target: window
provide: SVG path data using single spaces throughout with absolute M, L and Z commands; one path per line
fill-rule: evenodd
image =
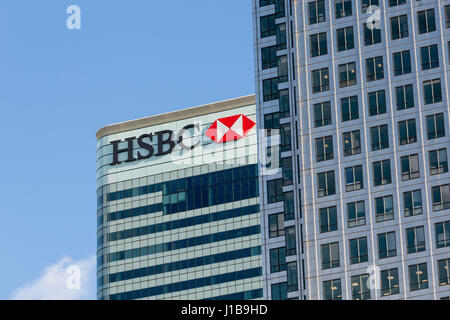
M 401 161 L 401 173 L 402 181 L 404 181 L 419 178 L 420 176 L 419 161 L 419 157 L 417 153 L 413 155 L 402 156 L 400 159 Z
M 397 110 L 402 110 L 415 107 L 414 106 L 414 96 L 412 83 L 407 85 L 401 86 L 395 88 Z
M 286 24 L 284 23 L 280 24 L 277 24 L 276 27 L 276 39 L 277 49 L 279 50 L 283 50 L 287 48 Z
M 276 27 L 275 22 L 276 16 L 277 15 L 273 14 L 272 15 L 262 16 L 260 19 L 261 38 L 272 36 L 276 34 Z
M 283 201 L 282 180 L 283 179 L 277 179 L 275 180 L 269 180 L 267 181 L 267 185 L 268 203 L 273 203 Z
M 328 136 L 324 137 L 318 138 L 316 140 L 316 161 L 319 162 L 329 160 L 334 158 L 333 149 L 333 140 L 332 136 Z
M 386 113 L 386 101 L 385 90 L 380 90 L 375 92 L 371 92 L 368 94 L 369 108 L 369 116 L 373 116 L 382 114 Z
M 363 180 L 362 165 L 356 165 L 358 166 L 348 167 L 350 168 L 345 168 L 345 178 L 346 182 L 345 189 L 347 192 L 357 190 L 363 189 L 364 187 Z
M 350 26 L 349 27 L 341 28 L 342 29 L 337 29 L 337 51 L 339 52 L 347 50 L 354 49 L 354 35 L 353 28 L 354 27 Z
M 439 284 L 440 286 L 449 285 L 450 283 L 450 258 L 446 258 L 448 259 L 438 260 L 438 268 L 439 280 Z
M 423 213 L 422 207 L 422 203 L 421 190 L 416 190 L 412 191 L 404 192 L 403 195 L 404 213 L 405 217 L 408 217 L 418 215 Z
M 390 220 L 394 219 L 393 201 L 393 197 L 390 195 L 388 196 L 384 196 L 375 198 L 375 206 L 376 218 L 376 222 L 381 222 Z
M 392 182 L 391 176 L 390 161 L 389 159 L 385 160 L 379 161 L 373 163 L 373 168 L 374 184 L 375 186 L 379 186 L 389 184 Z
M 280 114 L 280 118 L 285 118 L 290 116 L 290 112 L 289 95 L 289 89 L 282 89 L 284 90 L 279 90 L 279 100 Z
M 274 300 L 287 300 L 287 282 L 285 282 L 283 283 L 272 284 L 271 286 L 271 299 Z
M 433 150 L 429 152 L 429 157 L 430 175 L 434 175 L 438 174 L 447 173 L 448 171 L 447 149 L 445 148 L 441 148 L 443 149 Z
M 425 245 L 425 240 L 424 227 L 422 226 L 417 226 L 419 227 L 415 227 L 406 229 L 407 247 L 407 252 L 408 254 L 421 252 L 426 250 Z
M 350 250 L 350 264 L 354 264 L 366 262 L 368 261 L 368 260 L 367 237 L 360 237 L 362 238 L 358 238 L 349 240 Z
M 361 145 L 360 134 L 360 130 L 354 130 L 354 131 L 343 133 L 344 151 L 344 156 L 350 156 L 354 155 L 362 153 L 361 152 Z
M 431 115 L 426 117 L 427 129 L 427 138 L 428 140 L 440 138 L 445 136 L 445 132 L 444 117 L 443 113 L 439 113 L 441 114 L 437 114 Z
M 368 285 L 369 274 L 364 274 L 360 275 L 354 276 L 351 277 L 352 297 L 353 300 L 367 300 L 371 298 L 371 294 Z
M 427 265 L 426 263 L 422 263 L 420 264 L 416 264 L 408 266 L 409 274 L 410 291 L 415 291 L 428 288 L 428 280 Z
M 420 52 L 421 52 L 422 70 L 427 70 L 440 67 L 439 66 L 439 62 L 438 45 L 431 45 L 429 46 L 421 47 Z
M 310 43 L 311 49 L 310 47 L 311 53 L 311 57 L 315 57 L 325 55 L 328 53 L 327 50 L 327 37 L 326 32 L 322 32 L 324 33 L 315 34 L 310 36 Z
M 282 158 L 281 160 L 282 176 L 283 182 L 283 186 L 290 185 L 292 185 L 293 181 L 292 161 L 292 157 L 288 157 L 286 158 Z
M 338 66 L 339 78 L 339 84 L 340 88 L 351 86 L 357 84 L 356 69 L 355 61 L 350 63 L 344 64 Z
M 259 6 L 262 7 L 270 5 L 275 4 L 275 0 L 259 0 Z
M 287 56 L 285 55 L 281 56 L 280 57 L 279 55 L 277 64 L 278 66 L 278 82 L 280 83 L 288 81 L 288 67 Z
M 289 123 L 285 123 L 280 126 L 281 144 L 281 152 L 290 151 L 291 149 L 291 132 L 290 125 Z
M 366 74 L 367 82 L 374 81 L 382 79 L 384 79 L 383 58 L 384 57 L 381 56 L 377 57 L 366 59 Z
M 285 235 L 284 234 L 284 215 L 283 213 L 279 213 L 277 214 L 273 214 L 268 216 L 269 226 L 269 238 L 277 237 Z
M 404 50 L 406 51 L 398 52 L 393 54 L 394 66 L 394 76 L 397 76 L 406 74 L 411 73 L 411 62 L 410 51 L 408 50 Z
M 323 208 L 319 209 L 320 229 L 320 233 L 323 233 L 335 231 L 338 229 L 337 220 L 337 210 L 336 206 L 331 206 L 333 207 Z
M 365 211 L 365 204 L 363 199 L 362 201 L 352 202 L 347 204 L 348 228 L 349 227 L 350 228 L 364 225 L 366 224 Z
M 365 23 L 363 24 L 364 36 L 364 42 L 365 46 L 368 46 L 383 42 L 382 41 L 381 34 L 381 28 L 376 28 L 371 24 Z
M 381 282 L 381 295 L 384 296 L 388 296 L 392 295 L 397 294 L 400 292 L 399 286 L 398 269 L 396 268 L 392 268 L 394 269 L 383 270 L 380 272 Z
M 262 63 L 262 69 L 274 68 L 277 67 L 277 48 L 276 46 L 272 46 L 270 47 L 266 47 L 261 49 Z
M 318 173 L 317 178 L 318 176 L 318 197 L 322 197 L 330 195 L 334 195 L 336 193 L 335 186 L 335 175 L 334 171 L 327 171 L 329 172 Z
M 293 191 L 289 191 L 289 192 L 284 193 L 284 211 L 285 209 L 284 216 L 285 214 L 284 219 L 286 221 L 292 220 L 295 218 L 294 201 L 294 193 Z
M 312 92 L 315 93 L 327 91 L 330 89 L 329 86 L 329 72 L 328 68 L 321 68 L 323 69 L 313 70 L 312 73 Z
M 368 12 L 368 8 L 372 6 L 379 6 L 379 0 L 362 0 L 361 3 L 361 8 L 362 13 L 364 13 Z
M 382 125 L 370 128 L 371 136 L 371 143 L 372 151 L 376 151 L 384 149 L 389 148 L 388 126 L 389 125 Z
M 446 5 L 444 11 L 445 9 L 445 22 L 446 28 L 450 28 L 450 5 Z
M 389 0 L 389 7 L 392 7 L 401 5 L 406 4 L 406 0 Z
M 288 292 L 298 291 L 298 284 L 297 267 L 297 263 L 295 262 L 291 262 L 287 264 L 287 286 Z
M 419 34 L 422 34 L 436 31 L 436 27 L 435 14 L 434 9 L 427 9 L 429 10 L 420 11 L 416 14 L 418 14 L 418 24 Z
M 271 273 L 274 273 L 286 270 L 286 248 L 283 247 L 281 248 L 270 249 L 270 263 Z
M 352 1 L 350 0 L 335 0 L 336 18 L 337 19 L 350 16 L 352 15 Z
M 273 78 L 269 79 L 263 80 L 263 98 L 264 102 L 278 99 L 279 98 L 278 85 L 278 78 Z
M 330 101 L 327 102 L 317 103 L 313 105 L 314 113 L 314 121 L 315 127 L 319 127 L 329 125 L 332 123 L 331 116 L 331 105 Z
M 310 2 L 308 3 L 309 13 L 309 23 L 310 25 L 326 21 L 325 12 L 325 1 L 323 0 L 318 0 L 320 1 L 316 1 Z
M 341 281 L 340 279 L 333 279 L 335 280 L 331 280 L 325 281 L 323 283 L 323 299 L 326 300 L 342 300 Z
M 404 145 L 413 143 L 417 142 L 416 124 L 415 119 L 407 119 L 409 120 L 400 121 L 399 124 L 399 141 L 400 145 Z
M 396 40 L 405 38 L 409 37 L 408 24 L 408 19 L 406 14 L 404 15 L 393 17 L 391 19 L 391 36 L 392 40 Z
M 379 259 L 383 259 L 397 256 L 396 245 L 396 241 L 395 232 L 393 231 L 391 232 L 390 232 L 378 234 L 378 247 Z
M 264 129 L 266 130 L 266 134 L 267 136 L 271 136 L 273 134 L 273 130 L 276 129 L 278 129 L 279 131 L 280 125 L 280 120 L 279 122 L 280 116 L 279 112 L 274 112 L 276 113 L 265 114 L 264 117 Z
M 277 18 L 281 18 L 285 16 L 285 0 L 275 0 L 275 10 Z
M 296 241 L 295 226 L 290 226 L 292 227 L 287 227 L 285 231 L 286 253 L 286 256 L 296 255 Z
M 426 105 L 440 102 L 442 101 L 441 80 L 439 79 L 433 79 L 435 80 L 424 81 L 423 85 L 424 89 L 424 102 Z
M 433 207 L 433 211 L 440 211 L 450 209 L 450 185 L 448 184 L 446 185 L 442 185 L 434 187 L 432 187 L 432 195 Z
M 435 223 L 435 228 L 436 248 L 442 248 L 450 246 L 450 221 L 446 221 L 445 222 Z
M 333 243 L 325 244 L 321 245 L 322 261 L 322 269 L 324 270 L 338 267 L 340 266 L 339 251 L 339 244 L 340 243 L 337 242 Z
M 358 97 L 356 96 L 353 96 L 349 97 L 341 98 L 342 119 L 343 122 L 348 121 L 354 120 L 359 118 L 358 103 Z

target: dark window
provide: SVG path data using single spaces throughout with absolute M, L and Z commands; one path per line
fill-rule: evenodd
M 286 256 L 296 255 L 296 241 L 295 226 L 290 226 L 292 227 L 287 227 L 285 231 L 286 253 Z
M 384 79 L 383 58 L 382 56 L 378 57 L 377 57 L 366 59 L 366 77 L 368 82 L 377 80 Z
M 285 212 L 284 213 L 284 220 L 287 221 L 295 219 L 294 199 L 294 193 L 293 191 L 289 191 L 289 192 L 284 193 L 284 208 Z
M 341 28 L 342 29 L 337 29 L 337 48 L 338 52 L 344 51 L 347 50 L 354 49 L 354 35 L 353 28 L 354 27 L 350 26 L 349 27 Z
M 361 3 L 362 14 L 368 12 L 368 8 L 372 6 L 376 6 L 379 7 L 379 0 L 362 0 Z
M 342 300 L 341 280 L 339 279 L 333 279 L 335 280 L 331 280 L 325 281 L 323 283 L 323 299 L 326 300 Z
M 375 199 L 375 204 L 376 222 L 381 222 L 390 220 L 394 219 L 393 201 L 393 197 L 391 195 L 387 196 L 377 197 Z
M 268 203 L 273 203 L 283 201 L 282 180 L 283 179 L 277 179 L 275 180 L 269 180 L 267 181 L 267 185 Z
M 389 148 L 389 146 L 388 125 L 379 125 L 381 126 L 372 127 L 370 128 L 371 136 L 371 149 L 372 151 L 376 151 L 384 149 Z
M 429 287 L 428 282 L 428 278 L 427 265 L 426 263 L 422 263 L 420 264 L 416 264 L 408 266 L 409 273 L 409 277 L 410 291 L 415 291 L 423 289 L 427 289 Z
M 439 60 L 438 45 L 431 45 L 429 46 L 421 47 L 420 52 L 421 52 L 422 70 L 427 70 L 440 67 L 439 66 Z
M 284 234 L 284 215 L 283 213 L 279 213 L 277 214 L 273 214 L 268 216 L 269 226 L 269 238 L 277 237 L 285 235 Z
M 400 158 L 401 166 L 401 175 L 402 181 L 405 181 L 418 178 L 420 177 L 419 161 L 419 157 L 417 153 L 412 155 L 403 156 Z
M 389 0 L 389 7 L 392 7 L 401 5 L 406 4 L 406 0 Z
M 308 3 L 309 13 L 309 25 L 314 24 L 326 21 L 325 10 L 325 1 L 323 0 L 318 0 L 320 1 L 316 1 L 310 2 Z
M 275 35 L 276 33 L 276 27 L 275 23 L 276 15 L 274 14 L 272 15 L 263 16 L 260 18 L 260 22 L 261 36 L 263 38 Z
M 275 0 L 259 0 L 259 6 L 262 7 L 270 5 L 275 4 Z
M 397 110 L 402 110 L 415 107 L 414 106 L 414 98 L 413 85 L 410 84 L 401 86 L 395 88 Z
M 397 256 L 395 231 L 391 231 L 393 232 L 390 232 L 378 234 L 378 249 L 379 259 L 381 259 L 393 257 Z
M 363 199 L 362 201 L 352 202 L 347 204 L 347 208 L 348 226 L 350 228 L 364 225 L 366 224 L 365 211 L 365 203 Z
M 289 93 L 289 89 L 282 89 L 284 90 L 279 90 L 279 98 L 280 116 L 281 118 L 285 118 L 290 116 L 290 112 Z
M 292 157 L 288 157 L 286 158 L 282 158 L 281 160 L 282 176 L 283 182 L 283 186 L 292 185 L 293 181 L 293 176 L 292 161 Z
M 297 267 L 297 263 L 295 262 L 291 262 L 287 264 L 287 274 L 288 292 L 298 291 L 298 282 Z
M 428 140 L 440 138 L 445 136 L 445 132 L 444 117 L 443 113 L 439 113 L 441 114 L 437 114 L 431 115 L 426 117 L 427 129 L 427 138 Z
M 391 19 L 391 36 L 392 40 L 396 40 L 405 38 L 409 37 L 408 24 L 408 19 L 406 14 L 404 15 L 393 17 Z
M 403 195 L 404 213 L 405 217 L 413 216 L 418 215 L 423 213 L 422 204 L 421 190 L 416 190 L 412 191 L 404 192 Z
M 277 57 L 277 48 L 276 46 L 272 46 L 270 47 L 266 47 L 261 49 L 262 63 L 262 69 L 274 68 L 277 67 L 278 58 Z
M 324 137 L 318 138 L 316 140 L 316 161 L 319 162 L 329 160 L 334 158 L 333 147 L 333 140 L 332 136 L 326 136 L 328 137 Z
M 393 54 L 394 66 L 394 76 L 397 76 L 411 73 L 412 72 L 411 67 L 411 62 L 410 51 L 408 50 L 404 50 L 406 51 L 398 52 Z
M 441 102 L 442 100 L 441 80 L 439 79 L 433 79 L 435 80 L 424 81 L 423 85 L 424 89 L 424 102 L 426 105 Z
M 321 245 L 322 261 L 322 269 L 324 270 L 338 267 L 340 266 L 339 251 L 339 244 L 340 243 L 337 242 L 333 243 L 325 244 Z
M 380 91 L 372 92 L 368 93 L 369 111 L 369 116 L 373 116 L 382 114 L 386 113 L 386 99 L 385 90 L 378 90 Z
M 445 222 L 435 223 L 435 228 L 436 248 L 440 248 L 449 247 L 450 245 L 450 221 L 446 221 Z
M 319 209 L 320 228 L 320 232 L 323 233 L 335 231 L 338 229 L 337 220 L 337 210 L 336 206 L 332 206 L 332 207 L 323 208 Z
M 400 121 L 399 124 L 399 141 L 400 145 L 404 145 L 413 143 L 417 142 L 417 138 L 416 125 L 415 119 L 407 119 L 409 120 Z
M 362 153 L 361 152 L 361 145 L 360 134 L 360 130 L 354 130 L 354 131 L 343 133 L 344 152 L 344 156 L 350 156 L 354 155 Z
M 368 46 L 380 43 L 382 42 L 381 32 L 381 28 L 378 28 L 374 27 L 372 23 L 365 23 L 363 24 L 364 36 L 364 42 L 365 46 Z
M 281 144 L 281 152 L 290 151 L 291 149 L 291 132 L 290 125 L 289 123 L 285 123 L 280 126 Z
M 287 282 L 282 282 L 284 283 L 280 283 L 272 284 L 271 287 L 271 299 L 274 300 L 287 300 Z
M 434 187 L 432 187 L 432 195 L 433 207 L 433 211 L 440 211 L 450 209 L 450 185 L 448 184 L 446 185 L 442 185 Z
M 444 11 L 445 9 L 445 22 L 446 28 L 450 28 L 450 5 L 446 5 L 448 6 L 445 6 Z
M 349 240 L 350 252 L 350 264 L 356 264 L 365 262 L 369 261 L 368 260 L 367 237 L 360 237 L 362 238 L 358 238 Z
M 352 15 L 352 1 L 350 0 L 335 0 L 335 5 L 336 19 L 337 19 L 350 16 Z
M 381 282 L 381 295 L 384 296 L 388 296 L 400 293 L 399 284 L 398 269 L 396 268 L 392 268 L 394 269 L 383 270 L 380 272 Z
M 435 12 L 433 8 L 432 9 L 428 9 L 423 11 L 420 11 L 417 13 L 418 17 L 418 22 L 419 34 L 427 33 L 436 31 L 436 27 Z
M 330 89 L 329 84 L 329 72 L 328 68 L 321 68 L 323 69 L 313 70 L 312 73 L 312 92 L 315 93 L 327 91 Z
M 275 35 L 276 33 L 276 39 L 277 49 L 279 50 L 283 50 L 287 48 L 287 43 L 286 28 L 286 24 L 284 23 L 280 24 L 277 24 L 276 26 L 276 30 Z
M 263 80 L 263 98 L 264 102 L 278 99 L 279 97 L 278 84 L 278 78 L 273 78 L 269 79 Z
M 448 164 L 447 151 L 446 147 L 441 149 L 429 151 L 429 159 L 430 175 L 434 175 L 438 174 L 447 173 L 448 171 Z
M 339 78 L 339 87 L 341 88 L 350 86 L 355 85 L 357 84 L 356 69 L 355 61 L 350 63 L 344 64 L 338 66 Z
M 317 103 L 313 105 L 314 111 L 314 121 L 315 127 L 319 127 L 329 125 L 332 123 L 331 116 L 331 104 L 328 100 L 328 102 Z
M 280 83 L 288 81 L 288 65 L 287 56 L 285 55 L 281 56 L 280 57 L 279 55 L 277 64 L 278 66 L 278 82 Z
M 371 299 L 371 294 L 368 285 L 369 274 L 360 274 L 362 275 L 353 276 L 351 277 L 352 299 L 355 300 L 367 300 Z
M 450 258 L 446 258 L 448 259 L 438 260 L 438 266 L 439 282 L 439 286 L 449 285 L 450 283 Z
M 356 96 L 351 96 L 349 97 L 341 98 L 342 122 L 354 120 L 359 118 L 358 97 Z
M 386 185 L 392 183 L 391 175 L 390 160 L 388 159 L 386 160 L 378 161 L 373 163 L 373 171 L 374 185 L 377 186 Z
M 360 165 L 359 165 L 351 167 L 345 168 L 345 190 L 346 192 L 363 189 L 364 188 L 363 177 L 362 166 Z
M 318 197 L 322 197 L 330 195 L 334 195 L 336 193 L 335 184 L 335 175 L 334 171 L 330 171 L 326 172 L 320 173 L 317 174 L 318 182 Z
M 267 136 L 273 135 L 272 134 L 274 129 L 280 129 L 280 123 L 279 118 L 280 120 L 280 116 L 279 112 L 274 112 L 276 113 L 265 114 L 264 117 L 264 129 L 266 130 Z
M 324 33 L 315 34 L 310 36 L 310 43 L 311 49 L 310 47 L 311 53 L 311 57 L 315 57 L 323 55 L 325 55 L 328 53 L 327 48 L 327 37 L 326 32 L 322 32 Z
M 270 249 L 270 263 L 271 273 L 279 272 L 282 271 L 286 270 L 286 248 L 283 247 L 281 248 Z
M 417 226 L 419 227 L 415 227 L 406 229 L 407 247 L 407 253 L 409 254 L 414 253 L 421 252 L 426 250 L 425 244 L 425 240 L 424 227 L 422 226 Z

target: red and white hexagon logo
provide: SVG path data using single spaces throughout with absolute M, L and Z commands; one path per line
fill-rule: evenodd
M 256 123 L 243 114 L 236 115 L 227 117 L 216 120 L 206 132 L 205 134 L 217 143 L 224 143 L 228 141 L 232 141 L 240 139 L 246 136 L 249 131 L 254 127 Z

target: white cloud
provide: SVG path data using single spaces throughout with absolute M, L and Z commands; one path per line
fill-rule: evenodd
M 96 299 L 96 257 L 93 255 L 83 259 L 74 262 L 71 258 L 64 257 L 58 262 L 52 265 L 48 266 L 40 277 L 15 290 L 11 295 L 11 299 L 18 300 L 67 300 L 92 299 Z M 79 278 L 76 276 L 79 270 Z

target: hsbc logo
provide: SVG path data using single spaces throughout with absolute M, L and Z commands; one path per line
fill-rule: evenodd
M 188 125 L 184 127 L 176 133 L 170 130 L 165 130 L 153 133 L 147 133 L 137 137 L 132 137 L 121 140 L 112 141 L 111 144 L 113 149 L 111 166 L 118 165 L 124 162 L 128 163 L 140 160 L 148 159 L 154 156 L 161 156 L 170 154 L 177 145 L 181 150 L 186 150 L 190 151 L 202 144 L 201 139 L 197 139 L 197 141 L 193 141 L 186 136 L 186 132 L 190 132 L 192 138 L 197 132 L 197 137 L 201 130 L 201 125 L 197 123 Z M 235 141 L 246 137 L 256 123 L 243 114 L 240 114 L 216 120 L 205 132 L 205 136 L 217 143 L 222 144 L 231 141 Z M 121 162 L 119 159 L 119 154 L 127 154 L 127 158 Z M 133 146 L 136 144 L 140 150 L 135 154 Z M 126 141 L 126 147 L 122 148 L 118 145 Z
M 216 120 L 206 132 L 205 135 L 207 136 L 217 143 L 224 143 L 228 141 L 233 141 L 244 138 L 247 134 L 256 124 L 256 123 L 243 114 L 242 114 L 232 116 L 223 118 Z

